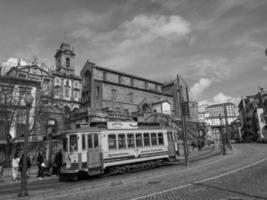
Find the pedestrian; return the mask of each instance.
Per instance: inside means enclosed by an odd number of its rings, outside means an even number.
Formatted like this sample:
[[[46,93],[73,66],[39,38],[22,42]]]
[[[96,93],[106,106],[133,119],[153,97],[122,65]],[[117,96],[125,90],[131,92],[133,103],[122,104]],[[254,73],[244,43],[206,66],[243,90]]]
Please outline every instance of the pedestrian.
[[[26,163],[26,173],[27,175],[27,170],[28,172],[31,167],[31,162],[29,156],[27,156]],[[19,171],[22,173],[23,164],[24,154],[22,154],[22,155],[19,162]]]
[[[4,167],[5,161],[4,157],[0,154],[0,182],[3,182],[2,177],[3,177]]]
[[[42,151],[39,151],[37,158],[37,164],[38,168],[37,177],[43,178],[44,176],[44,171],[42,165],[43,162],[44,164],[44,156]]]
[[[62,165],[62,150],[60,149],[56,154],[54,158],[53,165],[53,170],[54,174],[58,175],[60,174],[60,170]]]
[[[12,160],[12,170],[11,168],[12,174],[12,180],[15,181],[17,180],[18,176],[19,165],[20,159],[18,155],[18,153],[17,151],[14,155],[13,159]]]

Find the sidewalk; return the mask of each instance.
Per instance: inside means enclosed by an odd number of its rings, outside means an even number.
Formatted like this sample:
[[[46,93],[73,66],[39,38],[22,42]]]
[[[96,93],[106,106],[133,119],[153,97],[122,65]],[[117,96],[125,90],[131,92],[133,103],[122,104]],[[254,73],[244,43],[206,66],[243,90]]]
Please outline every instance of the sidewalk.
[[[11,184],[15,184],[21,182],[20,177],[20,173],[18,173],[18,179],[15,181],[12,180],[12,177],[11,168],[5,168],[4,171],[3,175],[0,180],[0,186],[4,184],[6,185]],[[37,166],[32,166],[34,167],[30,168],[29,172],[27,172],[28,178],[27,177],[27,182],[31,182],[39,180],[41,181],[42,180],[54,178],[58,178],[59,177],[52,175],[54,176],[46,176],[40,180],[37,176],[37,172],[38,170]]]
[[[221,147],[212,145],[210,146],[206,146],[204,147],[200,150],[195,149],[194,151],[190,150],[189,151],[189,159],[194,159],[210,153],[211,152],[218,153]],[[52,179],[58,179],[58,177],[54,175],[50,176],[46,176],[42,179],[40,181],[40,179],[36,177],[38,169],[37,166],[33,166],[30,170],[29,174],[28,172],[29,177],[27,180],[27,182],[41,181],[43,180]],[[11,168],[6,168],[5,167],[3,176],[0,181],[0,185],[16,184],[20,182],[20,178],[16,181],[12,181],[11,170]],[[175,164],[179,163],[184,162],[184,157],[180,156],[179,161],[171,162],[169,162]],[[202,158],[205,159],[205,158],[206,157]],[[20,172],[19,175],[20,177]]]

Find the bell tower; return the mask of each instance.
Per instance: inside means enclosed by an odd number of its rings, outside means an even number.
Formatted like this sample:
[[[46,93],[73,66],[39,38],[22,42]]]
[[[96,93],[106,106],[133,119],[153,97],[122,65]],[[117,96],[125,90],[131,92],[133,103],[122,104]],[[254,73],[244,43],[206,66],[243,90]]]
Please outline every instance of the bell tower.
[[[74,70],[75,72],[73,61],[75,57],[75,54],[72,46],[65,40],[61,43],[60,47],[57,51],[55,55],[56,69],[57,72],[59,72],[63,73],[67,75],[74,75]]]

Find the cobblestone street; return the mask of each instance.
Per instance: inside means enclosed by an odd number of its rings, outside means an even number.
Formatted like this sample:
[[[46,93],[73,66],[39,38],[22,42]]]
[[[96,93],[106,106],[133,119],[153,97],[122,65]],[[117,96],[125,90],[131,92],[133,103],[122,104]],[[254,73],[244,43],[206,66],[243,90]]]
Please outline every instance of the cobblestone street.
[[[76,199],[80,200],[91,199],[116,199],[120,200],[155,199],[186,199],[190,200],[205,199],[225,200],[250,199],[267,199],[266,187],[267,183],[267,172],[266,168],[267,164],[266,157],[267,146],[262,144],[240,144],[233,147],[235,147],[233,152],[228,151],[226,156],[220,155],[212,158],[206,159],[194,164],[192,163],[188,168],[173,166],[170,168],[165,168],[152,170],[148,170],[138,173],[134,173],[130,175],[126,175],[109,177],[98,180],[98,186],[94,180],[72,184],[73,187],[70,187],[70,183],[66,182],[64,187],[60,186],[57,191],[51,184],[50,188],[43,191],[33,193],[29,199],[51,199],[63,200]],[[104,184],[110,182],[110,184]]]

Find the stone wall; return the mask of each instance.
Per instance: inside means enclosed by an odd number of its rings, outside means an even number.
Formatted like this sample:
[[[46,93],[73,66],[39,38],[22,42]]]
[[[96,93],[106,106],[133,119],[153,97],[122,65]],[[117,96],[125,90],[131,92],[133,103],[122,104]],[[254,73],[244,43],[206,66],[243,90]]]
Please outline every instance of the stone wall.
[[[128,112],[133,112],[137,111],[139,105],[144,101],[149,104],[152,103],[164,100],[168,100],[172,105],[173,99],[174,98],[165,95],[147,91],[118,85],[115,85],[107,83],[103,83],[102,86],[102,97],[103,105],[102,103],[103,108],[106,107],[110,107],[110,109],[114,109],[115,110],[121,107],[121,109],[126,109],[130,111]],[[116,93],[116,98],[115,100],[112,96],[112,90],[117,92]],[[134,95],[131,101],[130,95]]]

